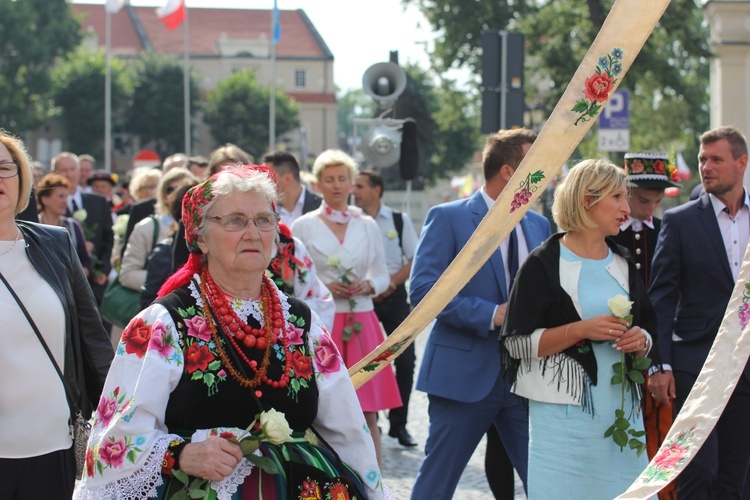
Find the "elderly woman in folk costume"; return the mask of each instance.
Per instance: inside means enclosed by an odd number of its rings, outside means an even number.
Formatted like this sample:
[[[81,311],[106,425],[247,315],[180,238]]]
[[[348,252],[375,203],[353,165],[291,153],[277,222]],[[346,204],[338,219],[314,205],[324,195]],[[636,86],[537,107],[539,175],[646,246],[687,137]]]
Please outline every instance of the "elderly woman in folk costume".
[[[183,218],[190,255],[188,262],[164,284],[157,301],[133,319],[124,332],[97,411],[88,451],[87,470],[77,498],[186,498],[187,490],[203,489],[210,498],[323,498],[390,498],[381,480],[373,445],[344,363],[320,320],[303,302],[284,295],[266,274],[279,222],[275,209],[275,187],[269,175],[256,169],[228,168],[191,189],[183,201]]]

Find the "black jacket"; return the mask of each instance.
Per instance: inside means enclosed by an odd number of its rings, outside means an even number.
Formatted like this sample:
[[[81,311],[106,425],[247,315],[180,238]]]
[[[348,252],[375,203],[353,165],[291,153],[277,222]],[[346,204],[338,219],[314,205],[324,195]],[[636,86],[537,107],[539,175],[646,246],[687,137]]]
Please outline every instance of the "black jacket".
[[[84,274],[66,229],[28,222],[16,221],[26,242],[26,253],[32,265],[39,274],[53,289],[59,297],[65,311],[65,364],[64,375],[68,385],[72,390],[85,417],[89,416],[93,408],[96,408],[113,356],[113,352],[109,337],[103,326],[92,291]]]

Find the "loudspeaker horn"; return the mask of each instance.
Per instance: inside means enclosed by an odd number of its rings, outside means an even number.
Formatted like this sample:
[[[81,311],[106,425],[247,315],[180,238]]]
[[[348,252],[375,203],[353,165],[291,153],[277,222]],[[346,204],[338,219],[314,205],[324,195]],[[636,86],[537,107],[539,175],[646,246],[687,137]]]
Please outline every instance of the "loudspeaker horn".
[[[394,106],[398,97],[403,93],[406,87],[407,80],[406,73],[397,64],[390,62],[382,62],[370,66],[364,73],[362,82],[365,92],[373,98],[380,109],[386,109]]]

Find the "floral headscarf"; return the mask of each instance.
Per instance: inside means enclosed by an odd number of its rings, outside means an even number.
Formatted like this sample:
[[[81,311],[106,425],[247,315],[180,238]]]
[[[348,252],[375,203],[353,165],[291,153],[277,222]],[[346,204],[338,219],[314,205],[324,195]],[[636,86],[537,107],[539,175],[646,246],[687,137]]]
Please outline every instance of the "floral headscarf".
[[[241,165],[237,164],[213,175],[203,182],[189,189],[182,200],[182,220],[185,230],[185,239],[190,255],[187,262],[166,281],[159,291],[158,297],[162,297],[172,291],[188,283],[192,276],[200,272],[203,266],[203,256],[198,244],[198,230],[204,218],[205,207],[214,199],[213,186],[220,175],[233,175],[239,177],[247,177],[251,175],[255,175],[259,172],[266,175],[276,184],[277,180],[275,172],[269,167],[264,165]],[[274,202],[271,209],[276,210]]]

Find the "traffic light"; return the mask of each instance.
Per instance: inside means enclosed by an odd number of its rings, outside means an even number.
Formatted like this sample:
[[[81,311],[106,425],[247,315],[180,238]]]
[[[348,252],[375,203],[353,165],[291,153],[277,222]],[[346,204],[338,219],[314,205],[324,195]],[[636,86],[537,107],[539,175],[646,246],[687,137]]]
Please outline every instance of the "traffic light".
[[[498,130],[524,126],[524,105],[523,82],[524,58],[523,35],[519,33],[510,33],[506,31],[486,30],[481,32],[482,52],[482,99],[481,132],[485,134],[497,132]]]

